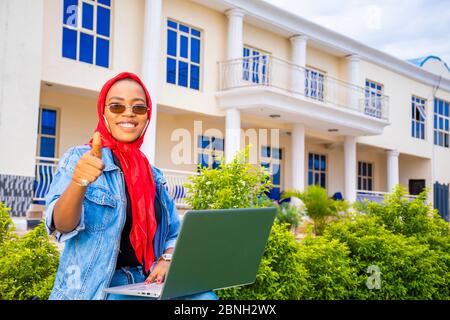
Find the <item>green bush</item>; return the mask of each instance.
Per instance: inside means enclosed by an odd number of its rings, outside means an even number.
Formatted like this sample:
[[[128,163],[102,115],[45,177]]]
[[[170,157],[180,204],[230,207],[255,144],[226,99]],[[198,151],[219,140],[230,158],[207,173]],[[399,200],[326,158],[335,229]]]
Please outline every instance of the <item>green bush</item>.
[[[297,228],[300,222],[300,219],[301,215],[298,208],[288,203],[285,202],[280,205],[276,205],[277,209],[276,221],[281,224],[285,224],[288,229],[291,230]]]
[[[381,224],[388,230],[398,235],[403,235],[407,237],[413,237],[413,241],[432,249],[430,255],[437,258],[436,268],[440,268],[441,272],[444,276],[440,280],[440,284],[437,284],[437,291],[436,295],[444,299],[450,298],[450,265],[450,224],[443,219],[438,215],[437,211],[433,209],[431,204],[426,204],[427,194],[427,189],[423,192],[414,200],[410,201],[405,197],[407,193],[403,187],[397,186],[393,193],[387,196],[381,204],[368,202],[359,207],[360,211],[374,217],[378,218]]]
[[[34,297],[41,299],[47,299],[51,291],[59,261],[59,254],[55,245],[51,243],[49,237],[42,222],[34,229],[21,238],[11,232],[12,223],[11,219],[2,206],[0,211],[1,215],[0,225],[2,226],[1,232],[3,241],[0,244],[0,300],[15,300],[30,299]]]
[[[448,288],[450,274],[442,255],[432,249],[426,244],[422,244],[414,236],[408,237],[401,234],[395,234],[385,228],[381,219],[375,216],[356,214],[341,219],[328,225],[325,231],[324,237],[330,240],[337,240],[349,247],[352,266],[356,269],[358,282],[350,296],[353,299],[449,299]],[[369,288],[368,282],[373,275],[368,268],[378,268],[381,282],[379,288]]]
[[[304,192],[293,190],[288,190],[283,194],[282,198],[294,197],[303,201],[306,209],[306,214],[314,221],[314,231],[316,235],[321,235],[323,232],[327,223],[331,217],[337,216],[338,212],[347,210],[347,203],[344,201],[339,201],[329,198],[325,189],[319,186],[313,185],[307,188]]]
[[[217,292],[218,296],[222,299],[228,300],[233,299],[240,299],[244,300],[251,299],[265,300],[270,299],[300,299],[308,295],[308,282],[307,284],[308,275],[307,271],[300,262],[298,252],[298,245],[294,237],[283,224],[275,223],[272,228],[270,236],[257,274],[255,283],[250,285],[221,290]]]
[[[223,163],[216,169],[204,168],[200,168],[200,174],[189,177],[190,183],[185,184],[187,191],[186,203],[195,210],[204,209],[237,208],[243,208],[260,206],[265,193],[269,190],[271,184],[268,178],[268,172],[260,166],[255,166],[245,161],[248,157],[249,151],[248,146],[245,150],[237,154],[231,163]]]
[[[356,269],[352,266],[352,262],[350,258],[350,251],[347,246],[334,239],[330,240],[321,236],[314,237],[308,236],[301,241],[299,249],[299,261],[301,265],[305,267],[308,272],[307,282],[308,287],[301,299],[319,299],[324,300],[349,299],[353,290],[357,285]]]
[[[9,214],[9,208],[7,208],[1,201],[0,204],[0,246],[6,241],[12,239],[10,238],[16,236],[13,232],[15,228],[15,227],[11,218]]]

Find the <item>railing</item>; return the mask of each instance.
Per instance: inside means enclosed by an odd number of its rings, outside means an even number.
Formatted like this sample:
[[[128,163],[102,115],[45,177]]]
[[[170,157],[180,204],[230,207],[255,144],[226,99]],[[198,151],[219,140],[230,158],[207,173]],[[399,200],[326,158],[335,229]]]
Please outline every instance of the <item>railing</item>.
[[[219,90],[223,91],[238,88],[258,86],[266,86],[280,89],[286,92],[300,95],[305,99],[331,106],[335,106],[353,110],[365,115],[379,119],[388,120],[389,114],[389,101],[388,96],[382,95],[374,95],[365,88],[354,85],[329,76],[313,69],[305,68],[282,59],[268,55],[252,56],[219,62]]]
[[[36,157],[36,163],[34,187],[34,192],[33,203],[44,204],[45,197],[48,192],[58,164],[59,159],[55,158]],[[162,169],[167,183],[166,186],[170,194],[173,198],[177,206],[182,207],[187,207],[184,199],[186,196],[186,192],[183,184],[188,182],[188,176],[194,175],[198,173],[193,172],[173,170],[166,169]]]
[[[364,202],[365,200],[374,202],[379,203],[383,202],[384,198],[389,194],[388,192],[374,191],[357,190],[357,201],[360,202]],[[405,196],[409,201],[413,201],[417,196],[413,195],[405,195]]]
[[[186,194],[186,190],[184,184],[188,182],[188,177],[198,174],[195,172],[183,171],[166,169],[162,169],[165,179],[167,183],[166,185],[168,189],[169,193],[173,198],[177,206],[183,208],[187,208],[188,206],[185,201]]]
[[[44,204],[46,194],[48,193],[52,180],[58,164],[59,159],[55,158],[41,157],[36,157],[35,177],[34,186],[34,193],[33,202],[35,203]]]

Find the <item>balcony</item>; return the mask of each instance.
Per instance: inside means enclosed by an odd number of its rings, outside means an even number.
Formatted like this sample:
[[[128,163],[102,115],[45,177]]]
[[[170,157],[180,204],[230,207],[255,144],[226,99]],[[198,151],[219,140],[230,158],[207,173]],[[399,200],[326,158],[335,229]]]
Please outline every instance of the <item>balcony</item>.
[[[369,201],[379,203],[381,203],[389,193],[387,192],[375,191],[357,190],[357,201],[360,202]],[[412,195],[405,195],[406,199],[409,201],[413,201],[418,196]]]
[[[269,55],[248,57],[219,62],[219,90],[216,95],[221,108],[238,108],[256,114],[264,114],[264,109],[267,109],[267,113],[280,113],[286,120],[303,122],[323,129],[335,127],[343,134],[362,135],[380,134],[385,126],[389,125],[389,98],[377,92],[372,92],[370,88],[365,88],[354,85],[329,76],[313,69],[306,68],[293,64],[288,61]]]

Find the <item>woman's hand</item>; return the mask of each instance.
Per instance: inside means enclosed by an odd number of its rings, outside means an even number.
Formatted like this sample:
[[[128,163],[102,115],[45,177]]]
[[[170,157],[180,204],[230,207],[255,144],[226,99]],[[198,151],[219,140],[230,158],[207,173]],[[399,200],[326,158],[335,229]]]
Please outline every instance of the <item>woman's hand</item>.
[[[102,171],[104,168],[104,163],[101,157],[101,140],[100,133],[96,132],[93,137],[92,149],[83,154],[78,161],[74,169],[72,177],[73,181],[78,184],[82,184],[82,180],[86,180],[90,183],[94,182],[102,173]]]
[[[159,260],[153,270],[145,281],[144,283],[146,284],[150,284],[154,282],[158,283],[159,284],[163,282],[167,273],[170,263],[170,261]]]

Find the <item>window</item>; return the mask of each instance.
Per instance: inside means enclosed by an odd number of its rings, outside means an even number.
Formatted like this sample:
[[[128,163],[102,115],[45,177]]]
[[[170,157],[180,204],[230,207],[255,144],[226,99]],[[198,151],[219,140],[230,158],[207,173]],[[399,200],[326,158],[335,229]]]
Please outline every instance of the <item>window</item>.
[[[425,110],[426,100],[412,95],[412,117],[411,130],[412,137],[424,140],[425,138],[425,128],[426,112]]]
[[[110,33],[111,15],[111,0],[64,0],[62,48],[62,55],[63,57],[103,67],[108,68],[110,64],[110,45],[111,37]]]
[[[245,46],[243,49],[243,80],[246,81],[257,84],[268,84],[268,58],[269,54],[260,50],[255,49]]]
[[[305,96],[322,101],[324,100],[324,86],[325,74],[319,71],[309,68],[305,68]]]
[[[199,135],[198,138],[197,150],[198,156],[198,163],[202,168],[206,167],[215,169],[219,167],[220,163],[220,159],[218,158],[223,158],[224,154],[224,139],[212,136],[211,137],[202,135]]]
[[[270,173],[270,178],[273,186],[270,192],[269,197],[274,200],[279,200],[281,192],[281,177],[282,177],[281,173],[282,151],[280,148],[275,148],[268,146],[262,146],[261,149],[261,153],[260,158],[261,166],[267,169]]]
[[[201,32],[196,29],[180,23],[168,19],[167,24],[167,49],[166,72],[166,82],[177,85],[196,90],[200,90],[200,69],[201,47]]]
[[[373,171],[374,165],[371,163],[358,161],[358,184],[357,189],[360,190],[369,191],[373,191],[373,178],[374,174]]]
[[[370,80],[366,80],[365,87],[365,108],[364,110],[367,115],[378,118],[382,118],[383,89],[383,85]]]
[[[54,158],[56,154],[57,138],[57,111],[50,109],[40,109],[39,117],[38,132],[38,146],[37,154],[39,157]]]
[[[322,188],[326,188],[326,176],[327,170],[326,155],[315,154],[313,153],[309,153],[308,158],[308,185],[318,185],[322,187]]]
[[[448,148],[449,146],[449,132],[450,134],[449,125],[449,102],[439,99],[435,99],[434,102],[434,144],[440,146]]]

